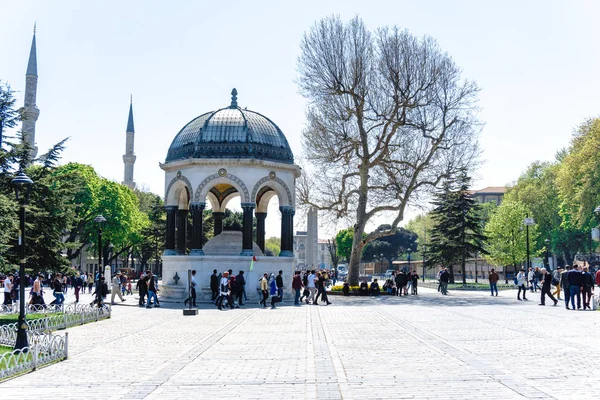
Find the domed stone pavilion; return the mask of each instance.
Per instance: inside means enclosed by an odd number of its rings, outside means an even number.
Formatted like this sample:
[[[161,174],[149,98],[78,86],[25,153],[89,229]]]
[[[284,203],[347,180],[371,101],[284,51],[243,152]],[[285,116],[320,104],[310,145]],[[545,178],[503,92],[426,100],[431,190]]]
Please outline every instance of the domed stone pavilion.
[[[188,270],[197,270],[197,293],[199,300],[210,299],[209,283],[213,268],[221,272],[231,268],[236,275],[241,270],[245,271],[247,295],[253,295],[258,280],[264,272],[273,273],[283,269],[285,285],[289,287],[294,269],[293,238],[293,219],[295,211],[295,181],[300,175],[300,168],[294,164],[294,157],[284,134],[275,123],[262,114],[238,107],[236,89],[232,90],[231,106],[202,114],[189,122],[176,135],[168,151],[165,162],[159,166],[165,171],[165,199],[167,218],[166,249],[163,257],[162,298],[173,301],[182,301],[188,295]],[[278,199],[281,216],[281,252],[279,257],[265,257],[265,222],[269,202],[275,195]],[[243,212],[243,232],[223,232],[223,220],[228,202],[239,195]],[[213,239],[206,243],[206,254],[202,245],[203,213],[208,201],[215,224]],[[256,243],[253,243],[253,220],[256,216]],[[191,213],[192,227],[188,229],[188,213]],[[250,267],[253,257],[258,257],[251,272]],[[186,237],[190,230],[192,238]]]

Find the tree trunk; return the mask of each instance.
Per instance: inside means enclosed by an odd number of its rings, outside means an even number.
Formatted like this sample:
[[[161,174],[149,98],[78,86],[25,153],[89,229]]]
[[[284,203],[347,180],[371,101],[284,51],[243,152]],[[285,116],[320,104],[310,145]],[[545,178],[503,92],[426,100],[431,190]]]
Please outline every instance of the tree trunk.
[[[453,265],[451,265],[448,267],[449,271],[449,283],[454,284],[455,282],[454,276],[454,272]]]
[[[462,281],[463,285],[466,285],[466,259],[464,255],[464,251],[463,250],[463,255],[461,263]]]
[[[362,253],[364,246],[362,243],[362,239],[357,240],[356,229],[355,230],[355,236],[353,240],[353,243],[350,260],[348,268],[348,280],[350,286],[358,286],[359,282],[359,273],[360,261]],[[358,237],[362,237],[362,234]]]

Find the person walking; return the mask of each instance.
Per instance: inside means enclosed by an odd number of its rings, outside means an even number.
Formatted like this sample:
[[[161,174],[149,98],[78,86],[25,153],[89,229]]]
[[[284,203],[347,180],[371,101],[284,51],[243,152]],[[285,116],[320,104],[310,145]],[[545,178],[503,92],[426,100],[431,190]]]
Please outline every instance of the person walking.
[[[539,283],[540,283],[542,279],[542,275],[541,271],[539,267],[535,267],[534,270],[534,279],[533,283],[535,291],[536,291],[539,289],[541,292],[541,289],[538,284]]]
[[[418,295],[417,291],[419,276],[416,271],[415,269],[410,276],[412,283],[412,295]]]
[[[219,294],[219,282],[217,274],[217,270],[215,269],[210,277],[210,288],[212,293],[211,298],[211,300],[214,304]]]
[[[82,281],[81,293],[85,294],[85,292],[87,284],[87,274],[82,272],[80,273],[80,277]]]
[[[268,279],[268,275],[269,274],[265,273],[264,274],[259,283],[260,283],[260,288],[262,296],[262,298],[258,304],[263,305],[263,308],[266,308],[266,301],[269,295]]]
[[[303,285],[302,284],[302,279],[300,275],[301,271],[295,271],[294,278],[293,276],[292,283],[292,288],[295,292],[295,296],[294,305],[299,306],[300,304],[300,296]]]
[[[279,270],[276,279],[277,293],[280,298],[280,301],[283,302],[283,289],[284,287],[282,273],[283,275],[283,271],[281,270]]]
[[[527,300],[526,297],[526,293],[527,289],[526,286],[528,279],[528,275],[526,275],[525,269],[521,268],[516,278],[517,281],[518,291],[517,299],[520,301],[522,300],[520,296],[522,290],[523,294],[523,300]]]
[[[116,305],[115,301],[115,296],[118,296],[122,302],[126,301],[123,297],[121,288],[122,284],[121,277],[121,272],[119,271],[118,270],[112,280],[111,292],[111,305]]]
[[[8,306],[12,305],[12,288],[13,274],[9,273],[4,280],[4,300],[3,305]]]
[[[84,285],[82,277],[79,275],[78,274],[75,278],[74,283],[74,292],[76,300],[77,301],[74,302],[79,303],[79,298],[81,289],[85,286]]]
[[[534,281],[535,275],[533,270],[534,269],[530,267],[527,276],[527,281],[531,292],[533,293],[535,289]]]
[[[136,289],[138,290],[139,298],[139,307],[143,307],[145,304],[145,298],[148,293],[147,284],[147,280],[145,279],[145,275],[146,274],[142,273],[136,284]]]
[[[581,309],[581,294],[582,280],[582,276],[577,266],[573,266],[573,267],[567,274],[567,279],[569,283],[569,296],[572,310],[575,310],[575,298],[577,298],[577,309]]]
[[[558,300],[562,300],[561,296],[561,274],[563,270],[564,269],[560,266],[552,272],[552,285],[555,286],[555,290],[553,294]]]
[[[440,277],[440,284],[441,288],[440,288],[442,295],[447,295],[447,290],[450,276],[448,271],[446,267],[441,270]]]
[[[546,294],[554,303],[555,307],[559,301],[552,295],[551,290],[552,275],[544,268],[540,269],[541,277],[541,285],[542,283],[541,292],[541,297],[540,306],[545,306],[545,300]]]
[[[229,284],[229,272],[225,271],[222,275],[219,285],[219,296],[217,299],[216,304],[219,310],[224,310],[223,303],[226,299],[229,306],[233,310],[233,302],[230,295],[231,291]]]
[[[190,307],[196,307],[196,291],[197,283],[195,278],[196,272],[196,270],[192,270],[191,274],[190,287],[190,296],[185,300],[184,301],[184,305],[190,304]]]
[[[55,277],[52,283],[53,293],[53,297],[54,295],[55,299],[51,304],[53,304],[57,306],[60,306],[64,301],[64,296],[62,278],[62,276],[59,272]]]
[[[399,270],[395,278],[396,285],[397,289],[397,296],[401,297],[404,291],[404,289],[407,283],[407,277],[403,270]]]
[[[275,303],[280,302],[280,298],[278,295],[278,289],[276,279],[274,275],[272,274],[270,278],[269,285],[269,289],[271,297],[271,309],[275,309]]]
[[[332,303],[328,301],[328,299],[326,291],[326,279],[324,274],[318,273],[317,276],[317,281],[316,286],[318,291],[317,295],[315,299],[315,304],[318,304],[318,298],[321,297],[321,301],[325,301],[326,305],[328,305]]]
[[[94,293],[92,294],[95,295],[95,299],[93,303],[91,304],[96,303],[96,304],[98,308],[102,308],[104,305],[104,300],[108,294],[108,287],[105,281],[105,277],[102,275],[100,275],[96,284],[96,288]]]
[[[155,277],[150,270],[147,269],[145,279],[147,284],[148,294],[147,299],[146,308],[151,308],[152,300],[154,300],[154,307],[159,308],[160,306],[157,295],[157,283]]]
[[[317,276],[316,278],[315,271],[311,269],[311,273],[308,275],[307,280],[307,285],[306,285],[309,291],[310,295],[309,294],[312,303],[315,304],[316,284]]]
[[[496,273],[494,268],[492,268],[488,276],[489,283],[491,294],[493,297],[495,292],[495,296],[499,296],[498,295],[497,283],[499,279],[499,275]]]
[[[584,266],[582,273],[582,285],[583,305],[583,309],[591,309],[590,303],[592,294],[594,287],[594,279],[588,270],[588,266]]]
[[[93,284],[94,286],[94,281],[93,277],[91,273],[89,273],[88,276],[87,281],[88,289],[88,293],[92,294]]]
[[[246,282],[244,276],[244,271],[239,271],[238,275],[236,277],[234,290],[235,296],[240,307],[244,305],[243,301],[244,289]]]

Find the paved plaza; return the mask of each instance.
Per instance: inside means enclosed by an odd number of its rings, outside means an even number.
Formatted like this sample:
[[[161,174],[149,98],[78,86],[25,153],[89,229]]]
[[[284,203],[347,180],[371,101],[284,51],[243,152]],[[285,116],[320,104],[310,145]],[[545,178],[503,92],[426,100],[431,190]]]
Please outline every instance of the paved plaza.
[[[21,398],[100,399],[397,399],[439,399],[586,398],[597,391],[597,379],[600,368],[600,347],[597,342],[600,312],[565,311],[564,305],[538,307],[538,292],[527,302],[516,302],[514,291],[501,292],[499,297],[491,297],[485,292],[453,292],[443,297],[433,290],[421,289],[421,295],[404,298],[381,297],[373,298],[331,296],[333,305],[293,307],[289,302],[274,310],[259,308],[255,301],[242,309],[219,311],[209,304],[202,305],[198,316],[186,317],[172,305],[157,309],[137,308],[137,298],[128,295],[126,305],[114,306],[112,319],[68,329],[70,356],[68,360],[0,384],[0,392]]]

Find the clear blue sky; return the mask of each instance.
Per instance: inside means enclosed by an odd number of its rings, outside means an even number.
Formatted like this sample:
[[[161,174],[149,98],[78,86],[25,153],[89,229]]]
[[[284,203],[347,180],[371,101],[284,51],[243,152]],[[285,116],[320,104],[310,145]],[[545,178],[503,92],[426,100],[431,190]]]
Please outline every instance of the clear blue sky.
[[[0,79],[10,82],[21,104],[33,24],[37,20],[38,76],[39,80],[37,104],[41,112],[37,125],[36,140],[41,152],[64,137],[71,137],[62,160],[92,164],[102,176],[121,182],[129,97],[133,92],[136,138],[135,181],[162,196],[164,189],[164,175],[157,164],[163,161],[172,138],[190,120],[204,112],[229,105],[231,87],[238,88],[240,105],[267,115],[282,128],[296,154],[300,153],[300,135],[304,125],[305,103],[294,84],[300,39],[313,22],[334,12],[346,20],[358,13],[370,28],[396,24],[418,35],[431,35],[451,54],[466,76],[481,85],[481,118],[485,123],[481,138],[484,166],[479,170],[475,188],[504,185],[513,181],[535,159],[552,160],[556,151],[568,145],[574,127],[588,117],[598,115],[600,56],[598,50],[600,3],[591,1],[348,1],[122,1],[0,1]],[[276,236],[278,228],[273,220],[267,234]]]

